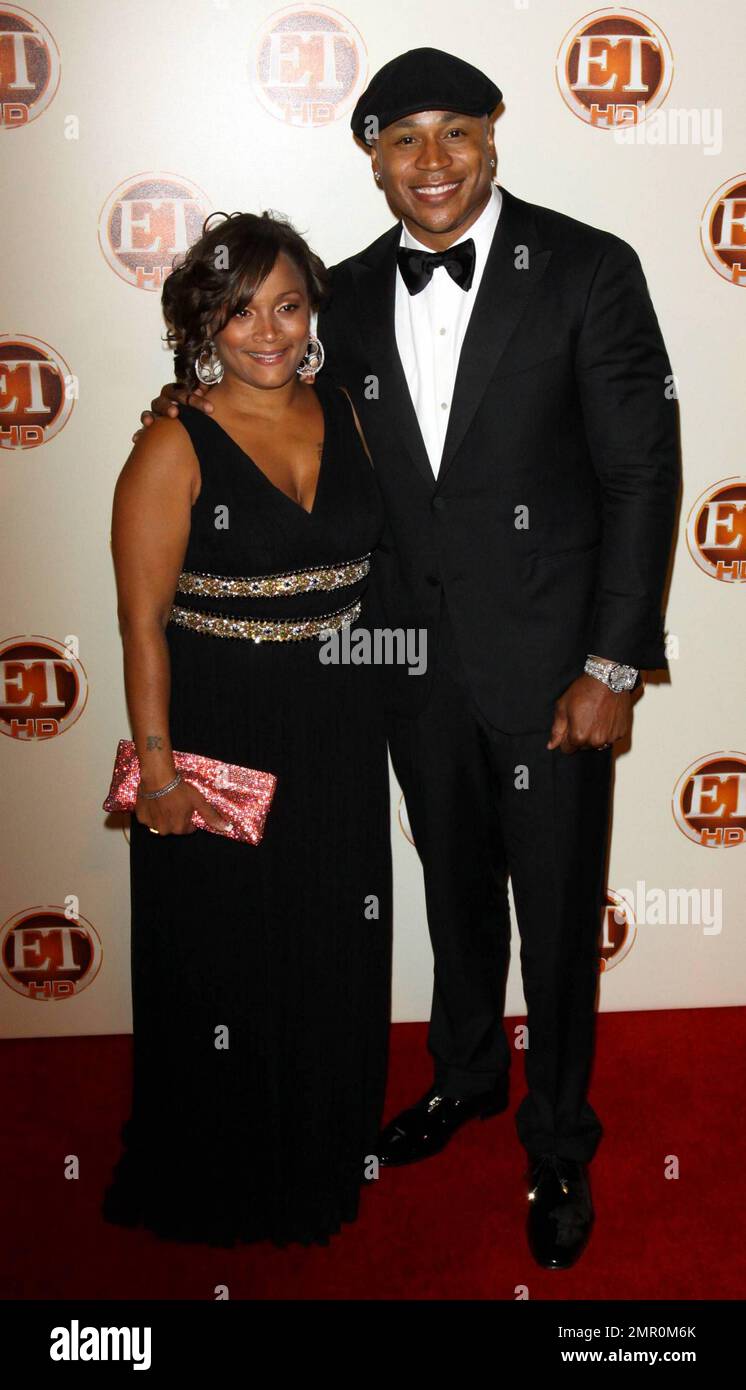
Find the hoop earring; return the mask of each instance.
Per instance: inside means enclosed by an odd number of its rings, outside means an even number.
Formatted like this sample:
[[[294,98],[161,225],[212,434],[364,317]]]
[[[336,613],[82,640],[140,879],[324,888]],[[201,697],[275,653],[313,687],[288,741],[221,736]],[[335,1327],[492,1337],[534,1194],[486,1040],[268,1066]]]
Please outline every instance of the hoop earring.
[[[313,382],[315,376],[323,367],[325,356],[323,345],[317,335],[310,335],[306,354],[295,371],[303,381]]]
[[[222,380],[224,373],[224,368],[213,343],[210,339],[202,348],[195,361],[195,373],[201,384],[208,386],[216,385]]]

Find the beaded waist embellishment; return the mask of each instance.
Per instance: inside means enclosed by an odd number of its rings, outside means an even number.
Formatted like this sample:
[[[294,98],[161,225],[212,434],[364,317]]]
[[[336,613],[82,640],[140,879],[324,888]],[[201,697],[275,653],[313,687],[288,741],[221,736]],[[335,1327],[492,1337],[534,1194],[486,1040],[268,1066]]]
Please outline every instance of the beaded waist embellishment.
[[[317,636],[328,630],[339,630],[357,619],[361,611],[360,600],[332,613],[315,617],[283,620],[240,619],[222,615],[175,607],[171,610],[170,621],[194,631],[211,635],[252,640],[257,643],[264,641],[296,641]]]
[[[297,571],[254,577],[229,577],[182,570],[177,585],[177,592],[192,595],[203,595],[211,597],[268,597],[287,596],[316,590],[327,591],[351,585],[366,576],[370,569],[369,553],[355,561],[345,562],[337,566],[318,566]]]

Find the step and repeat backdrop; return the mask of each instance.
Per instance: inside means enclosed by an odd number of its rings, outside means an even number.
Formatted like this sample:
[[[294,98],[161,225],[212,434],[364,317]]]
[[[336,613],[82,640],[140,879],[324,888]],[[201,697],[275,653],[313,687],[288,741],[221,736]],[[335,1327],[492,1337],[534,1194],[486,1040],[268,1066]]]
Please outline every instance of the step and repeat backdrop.
[[[117,740],[128,735],[110,544],[111,493],[143,410],[173,373],[158,306],[163,280],[211,211],[283,211],[329,264],[367,245],[394,220],[349,129],[349,113],[372,72],[400,51],[425,45],[445,48],[484,68],[506,94],[496,130],[499,181],[516,194],[622,235],[639,253],[670,354],[681,412],[684,485],[667,616],[670,678],[649,683],[636,711],[632,747],[618,756],[607,907],[599,928],[602,1010],[743,1004],[746,1000],[746,694],[744,623],[746,596],[746,464],[744,460],[746,311],[746,10],[741,0],[651,0],[645,11],[615,6],[589,10],[571,0],[392,0],[287,5],[235,0],[40,0],[30,9],[0,2],[0,148],[4,190],[0,354],[0,459],[3,507],[0,728],[4,814],[0,931],[0,1009],[4,1036],[126,1032],[130,1029],[128,825],[103,813]],[[395,1019],[427,1018],[433,977],[420,870],[399,788],[391,781],[396,884]],[[516,948],[508,990],[508,1012],[524,1010]],[[205,922],[205,961],[221,926]]]

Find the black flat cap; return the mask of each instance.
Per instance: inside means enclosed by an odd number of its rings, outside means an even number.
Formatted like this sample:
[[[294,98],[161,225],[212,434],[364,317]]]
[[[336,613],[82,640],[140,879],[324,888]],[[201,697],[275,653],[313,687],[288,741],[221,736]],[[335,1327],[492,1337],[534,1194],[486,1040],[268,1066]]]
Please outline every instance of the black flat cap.
[[[376,117],[379,131],[406,115],[425,110],[446,110],[474,116],[489,114],[502,100],[502,92],[484,73],[466,61],[438,49],[424,47],[407,51],[388,62],[375,74],[355,106],[350,123],[355,135],[370,146],[371,140],[366,138],[366,123],[371,116]]]

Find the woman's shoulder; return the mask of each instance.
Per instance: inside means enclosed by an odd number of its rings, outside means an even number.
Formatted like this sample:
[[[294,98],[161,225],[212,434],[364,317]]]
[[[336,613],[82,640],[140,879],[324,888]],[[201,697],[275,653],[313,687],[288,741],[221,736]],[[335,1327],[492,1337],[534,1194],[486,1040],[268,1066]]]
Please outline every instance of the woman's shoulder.
[[[148,453],[175,454],[188,451],[190,444],[189,433],[181,416],[183,411],[193,411],[194,408],[179,405],[179,417],[164,416],[158,415],[143,429],[137,441],[137,446]]]
[[[214,417],[200,408],[184,403],[178,403],[178,416],[172,417],[157,417],[148,430],[160,429],[159,443],[163,449],[187,455],[191,454],[200,457],[208,450],[212,450],[216,442],[214,432]]]
[[[151,473],[157,469],[167,476],[177,470],[188,474],[198,470],[196,453],[190,433],[178,417],[158,416],[140,433],[127,462],[128,470],[138,472],[144,469]]]

